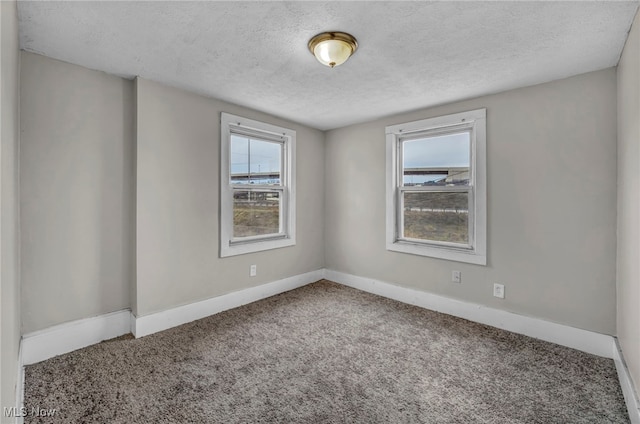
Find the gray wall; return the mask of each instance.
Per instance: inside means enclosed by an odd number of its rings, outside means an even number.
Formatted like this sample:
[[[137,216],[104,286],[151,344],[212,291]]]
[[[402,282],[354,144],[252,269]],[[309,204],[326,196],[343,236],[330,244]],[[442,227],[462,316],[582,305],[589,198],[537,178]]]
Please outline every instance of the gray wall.
[[[20,154],[21,212],[22,325],[24,334],[68,321],[104,314],[129,307],[133,252],[130,240],[134,227],[132,211],[133,195],[134,113],[134,82],[30,53],[23,52],[21,66],[21,150]]]
[[[329,268],[604,333],[615,334],[615,265],[616,189],[616,72],[609,69],[563,80],[356,125],[324,133],[234,105],[143,80],[134,82],[24,52],[21,75],[22,303],[23,332],[30,332],[64,322],[130,307],[140,316],[328,266]],[[385,251],[384,246],[384,126],[486,106],[488,118],[488,267],[482,267]],[[298,131],[298,244],[294,247],[222,259],[218,258],[219,113],[224,111],[289,127]],[[506,300],[490,296],[493,282],[506,284]],[[461,286],[448,282],[453,269],[464,272]],[[248,277],[250,264],[258,264],[258,277]]]
[[[16,405],[16,390],[20,334],[20,304],[18,218],[19,195],[18,172],[19,108],[19,62],[17,12],[15,1],[1,1],[0,6],[0,155],[1,160],[0,215],[0,231],[1,235],[0,258],[1,277],[0,290],[0,320],[1,324],[0,333],[0,414],[3,407],[11,407]],[[2,414],[1,422],[14,422]]]
[[[606,334],[616,334],[615,250],[616,245],[616,73],[613,68],[540,85],[391,117],[327,132],[325,157],[326,215],[325,255],[327,268],[383,281]],[[488,266],[484,267],[385,251],[385,126],[483,107],[487,107]],[[492,298],[493,282],[505,284],[506,299]],[[452,269],[462,271],[462,284],[450,283]]]
[[[640,13],[636,18],[629,35],[618,68],[618,243],[617,248],[618,256],[617,281],[618,305],[617,323],[618,337],[632,378],[636,388],[640,388],[640,206]]]
[[[21,77],[21,184],[23,333],[27,333],[62,323],[131,307],[135,314],[141,315],[318,269],[323,268],[323,133],[242,108],[143,80],[133,82],[23,51]],[[218,259],[218,208],[219,112],[225,111],[286,126],[298,130],[298,211],[297,246],[225,259]],[[249,264],[258,264],[258,277],[249,278]]]
[[[137,302],[136,309],[139,316],[322,268],[324,264],[323,249],[324,133],[278,119],[268,115],[138,78],[137,83]],[[290,247],[219,259],[219,184],[220,112],[227,112],[297,130],[297,245]],[[249,277],[250,264],[257,264],[257,277]]]

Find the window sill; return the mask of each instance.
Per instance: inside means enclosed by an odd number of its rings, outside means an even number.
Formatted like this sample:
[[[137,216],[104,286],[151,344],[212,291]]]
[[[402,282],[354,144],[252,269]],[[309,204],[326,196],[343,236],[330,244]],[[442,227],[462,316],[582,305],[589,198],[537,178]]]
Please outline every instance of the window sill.
[[[243,243],[229,244],[227,241],[226,245],[221,245],[220,250],[220,256],[221,258],[269,250],[292,246],[296,244],[295,239],[291,238],[280,238],[276,239]]]
[[[436,258],[473,264],[486,266],[486,254],[479,254],[477,251],[465,249],[461,249],[442,247],[438,247],[430,245],[424,245],[407,242],[397,241],[392,243],[387,243],[387,250],[392,251]]]

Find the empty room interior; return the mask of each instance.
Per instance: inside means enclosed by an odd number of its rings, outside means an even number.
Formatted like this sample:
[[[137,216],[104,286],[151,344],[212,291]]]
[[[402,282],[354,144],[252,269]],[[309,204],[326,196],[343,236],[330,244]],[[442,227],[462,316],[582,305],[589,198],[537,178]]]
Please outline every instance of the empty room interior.
[[[4,1],[0,2],[0,330],[2,423],[310,422],[407,423],[640,423],[640,36],[639,1],[583,2],[418,2]]]

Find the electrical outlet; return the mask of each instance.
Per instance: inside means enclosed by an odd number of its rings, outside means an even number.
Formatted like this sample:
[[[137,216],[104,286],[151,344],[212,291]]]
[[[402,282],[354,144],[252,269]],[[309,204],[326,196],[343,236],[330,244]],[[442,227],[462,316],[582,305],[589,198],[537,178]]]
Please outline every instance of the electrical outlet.
[[[493,296],[499,298],[504,299],[505,297],[505,288],[503,284],[494,283],[493,292]]]
[[[257,265],[251,265],[250,268],[250,276],[253,277],[257,275]]]
[[[457,283],[461,283],[461,272],[459,271],[452,271],[451,281]]]

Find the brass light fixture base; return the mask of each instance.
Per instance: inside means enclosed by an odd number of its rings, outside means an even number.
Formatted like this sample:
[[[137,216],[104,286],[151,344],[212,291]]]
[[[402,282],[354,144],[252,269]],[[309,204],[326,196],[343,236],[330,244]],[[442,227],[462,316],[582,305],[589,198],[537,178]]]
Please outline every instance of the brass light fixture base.
[[[333,32],[325,32],[318,34],[310,39],[308,43],[308,47],[311,53],[323,64],[327,66],[333,67],[345,62],[356,50],[358,46],[357,40],[350,34],[343,32],[331,31]],[[331,57],[327,57],[318,51],[317,48],[320,44],[327,44],[327,42],[333,42],[346,48],[346,54],[335,58]]]

